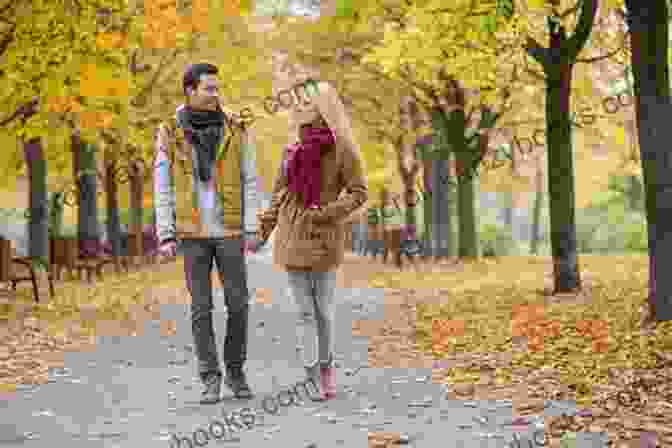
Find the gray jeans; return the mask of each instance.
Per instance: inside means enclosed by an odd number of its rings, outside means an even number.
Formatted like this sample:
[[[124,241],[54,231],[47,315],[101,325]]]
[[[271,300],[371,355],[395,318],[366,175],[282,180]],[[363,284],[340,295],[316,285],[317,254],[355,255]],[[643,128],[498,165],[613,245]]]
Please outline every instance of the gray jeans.
[[[247,285],[247,267],[242,250],[243,246],[242,239],[186,239],[181,243],[185,259],[185,273],[188,289],[192,298],[191,309],[191,321],[197,359],[199,375],[203,381],[210,374],[221,375],[218,359],[212,318],[213,302],[211,275],[214,260],[223,287],[227,312],[226,335],[223,353],[224,362],[227,368],[242,367],[246,360],[249,304],[250,296]]]
[[[334,308],[333,304],[336,282],[336,271],[320,272],[288,271],[289,291],[299,310],[299,316],[297,328],[298,341],[301,347],[301,361],[305,367],[312,367],[316,365],[319,357],[319,364],[324,367],[333,365],[333,338]]]

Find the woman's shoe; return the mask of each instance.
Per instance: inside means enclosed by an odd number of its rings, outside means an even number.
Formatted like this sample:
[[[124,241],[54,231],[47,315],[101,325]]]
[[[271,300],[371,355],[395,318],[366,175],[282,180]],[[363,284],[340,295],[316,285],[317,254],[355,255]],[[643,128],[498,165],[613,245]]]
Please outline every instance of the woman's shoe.
[[[320,382],[323,396],[327,399],[335,397],[336,393],[335,375],[335,371],[334,367],[321,367],[320,372]]]
[[[321,401],[325,400],[324,388],[322,387],[321,374],[319,367],[316,362],[313,366],[305,366],[304,368],[306,372],[306,384],[311,383],[316,391],[316,394],[312,394],[314,395],[309,397],[313,401]]]

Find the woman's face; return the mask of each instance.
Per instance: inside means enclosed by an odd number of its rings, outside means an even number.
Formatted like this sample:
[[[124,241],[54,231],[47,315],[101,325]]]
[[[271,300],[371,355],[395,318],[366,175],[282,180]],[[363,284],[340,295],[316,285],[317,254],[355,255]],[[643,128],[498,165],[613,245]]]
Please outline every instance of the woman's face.
[[[296,98],[290,111],[292,120],[299,125],[313,122],[318,120],[320,116],[319,111],[315,103],[304,98]]]

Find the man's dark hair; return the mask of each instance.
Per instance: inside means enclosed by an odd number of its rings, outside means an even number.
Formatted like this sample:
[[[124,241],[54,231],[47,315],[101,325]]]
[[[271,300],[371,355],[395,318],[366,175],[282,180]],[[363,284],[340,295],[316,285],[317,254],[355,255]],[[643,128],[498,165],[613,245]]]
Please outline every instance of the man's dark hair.
[[[202,75],[214,75],[218,74],[218,68],[212,64],[206,63],[199,63],[195,64],[192,64],[188,66],[184,73],[183,80],[183,93],[188,97],[187,90],[189,88],[193,88],[195,91],[199,83]]]

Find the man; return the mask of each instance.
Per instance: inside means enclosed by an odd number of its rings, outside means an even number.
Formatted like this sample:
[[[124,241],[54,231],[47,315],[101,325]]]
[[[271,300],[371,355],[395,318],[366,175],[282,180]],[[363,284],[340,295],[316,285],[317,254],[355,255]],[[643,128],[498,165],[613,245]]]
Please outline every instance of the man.
[[[157,221],[157,234],[160,244],[159,253],[172,258],[176,255],[176,243],[180,238],[185,258],[185,273],[188,289],[192,298],[191,317],[199,375],[205,385],[200,403],[207,404],[219,401],[222,376],[218,360],[212,320],[213,301],[212,296],[211,273],[214,260],[223,286],[228,316],[223,359],[226,369],[225,383],[237,398],[251,398],[252,394],[246,380],[243,365],[246,359],[249,297],[245,252],[256,252],[260,244],[256,237],[256,210],[257,204],[255,156],[251,147],[250,134],[242,120],[229,111],[223,111],[219,103],[217,68],[209,63],[190,65],[184,73],[183,82],[186,104],[178,107],[173,121],[159,125],[156,142],[155,183],[155,198]],[[172,172],[175,159],[174,149],[181,153],[182,159],[191,162],[191,200],[177,203]]]

